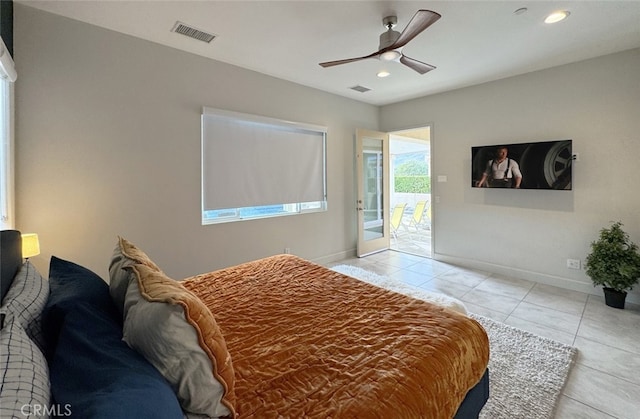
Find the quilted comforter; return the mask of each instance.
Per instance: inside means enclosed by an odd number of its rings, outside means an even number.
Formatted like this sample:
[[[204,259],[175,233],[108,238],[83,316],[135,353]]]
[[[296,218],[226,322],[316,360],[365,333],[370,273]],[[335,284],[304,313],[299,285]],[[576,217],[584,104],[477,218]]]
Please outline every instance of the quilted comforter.
[[[475,320],[441,307],[376,287],[291,255],[279,255],[188,278],[181,283],[200,297],[210,309],[223,333],[235,372],[236,411],[239,417],[272,418],[452,418],[470,388],[480,380],[488,364],[489,344],[485,331]]]

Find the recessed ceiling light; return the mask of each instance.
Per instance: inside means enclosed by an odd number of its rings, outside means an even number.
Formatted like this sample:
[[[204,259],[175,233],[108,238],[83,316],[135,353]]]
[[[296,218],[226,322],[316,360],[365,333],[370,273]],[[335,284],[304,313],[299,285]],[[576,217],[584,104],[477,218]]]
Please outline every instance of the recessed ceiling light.
[[[383,78],[389,76],[390,74],[391,73],[385,70],[383,70],[379,72],[378,71],[377,75],[379,78]]]
[[[562,11],[557,11],[550,14],[545,18],[544,22],[548,24],[555,23],[559,22],[565,19],[570,15],[569,11],[564,10]]]

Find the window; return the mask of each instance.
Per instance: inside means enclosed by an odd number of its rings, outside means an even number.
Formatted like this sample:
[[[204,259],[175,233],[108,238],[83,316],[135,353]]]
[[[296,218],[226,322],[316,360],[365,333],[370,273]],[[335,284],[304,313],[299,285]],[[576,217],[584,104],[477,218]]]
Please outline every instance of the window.
[[[14,192],[13,159],[13,83],[16,79],[16,74],[13,62],[2,39],[0,37],[0,229],[9,229],[14,228],[14,200],[13,196]]]
[[[326,188],[326,128],[318,126],[208,108],[204,108],[202,116],[202,224],[208,224],[322,211],[327,209]]]

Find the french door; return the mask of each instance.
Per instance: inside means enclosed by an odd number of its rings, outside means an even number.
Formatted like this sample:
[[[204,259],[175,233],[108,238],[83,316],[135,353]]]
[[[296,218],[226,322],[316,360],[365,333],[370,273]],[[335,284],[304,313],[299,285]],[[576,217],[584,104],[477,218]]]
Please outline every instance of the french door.
[[[389,223],[390,211],[389,205],[390,201],[389,184],[389,137],[387,133],[358,129],[356,133],[357,197],[358,230],[357,253],[358,257],[388,249],[390,245],[390,227]]]

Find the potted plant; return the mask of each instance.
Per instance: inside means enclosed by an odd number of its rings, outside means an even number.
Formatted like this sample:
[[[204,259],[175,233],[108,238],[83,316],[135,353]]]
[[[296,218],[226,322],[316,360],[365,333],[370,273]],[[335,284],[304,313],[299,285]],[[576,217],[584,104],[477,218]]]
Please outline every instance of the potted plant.
[[[640,255],[637,245],[630,240],[628,234],[622,230],[622,223],[618,221],[612,223],[611,227],[601,229],[598,240],[591,242],[591,252],[585,259],[586,273],[592,280],[594,286],[599,285],[603,286],[605,297],[605,303],[609,306],[617,308],[624,308],[627,291],[632,289],[640,278]]]

